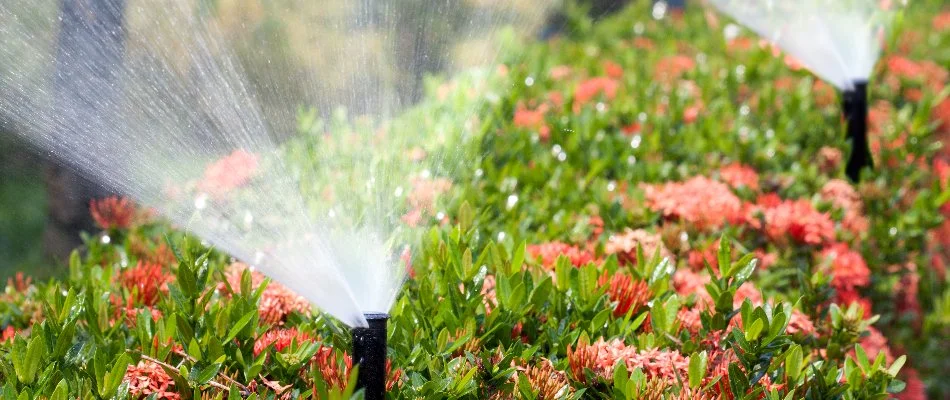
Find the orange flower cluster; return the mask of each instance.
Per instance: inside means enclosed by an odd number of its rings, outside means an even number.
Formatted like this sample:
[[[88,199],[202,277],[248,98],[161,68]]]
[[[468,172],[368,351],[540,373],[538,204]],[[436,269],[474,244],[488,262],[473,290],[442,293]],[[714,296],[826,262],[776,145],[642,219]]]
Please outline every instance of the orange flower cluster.
[[[690,57],[682,55],[674,55],[659,60],[655,66],[654,78],[658,81],[668,84],[673,82],[689,71],[695,68],[695,61]]]
[[[553,400],[558,398],[571,390],[569,384],[567,377],[565,372],[557,370],[549,360],[542,358],[539,363],[527,367],[519,368],[519,373],[518,378],[524,377],[528,381],[530,386],[536,390],[539,400]]]
[[[173,276],[166,274],[164,268],[161,264],[139,261],[135,267],[124,269],[120,274],[118,279],[121,285],[128,290],[132,295],[131,300],[139,304],[150,306],[154,306],[158,301],[161,294],[168,291],[168,283],[173,280]]]
[[[90,214],[97,226],[104,230],[119,229],[128,229],[133,225],[136,214],[136,209],[133,203],[129,199],[124,197],[111,196],[101,199],[90,201]]]
[[[309,301],[276,282],[270,282],[264,290],[258,305],[261,323],[282,325],[287,315],[293,312],[309,315],[311,308]],[[239,292],[240,288],[241,276],[248,266],[242,263],[235,263],[230,266],[225,274],[228,285],[223,282],[219,284],[218,289],[227,295],[231,295],[227,288],[229,284],[232,291]],[[256,271],[251,272],[252,289],[256,289],[265,279],[264,275]]]
[[[752,213],[761,212],[764,217],[764,231],[771,240],[781,242],[787,236],[800,243],[815,245],[826,243],[834,239],[834,223],[828,214],[817,211],[809,201],[804,199],[796,200],[781,200],[776,196],[762,196]],[[760,222],[750,217],[749,222],[757,229]]]
[[[547,269],[553,271],[556,265],[557,259],[561,256],[568,258],[574,267],[579,267],[595,261],[594,256],[591,252],[569,244],[557,241],[533,245],[527,245],[526,252],[531,259],[539,259],[542,266]]]
[[[155,363],[147,361],[140,361],[137,365],[128,367],[124,379],[129,385],[129,393],[134,398],[153,396],[149,398],[175,400],[181,399],[180,395],[174,391],[175,382],[168,374],[163,367]]]
[[[665,218],[682,220],[701,230],[716,229],[721,227],[728,222],[737,222],[743,219],[743,205],[741,201],[729,188],[726,184],[701,176],[696,176],[684,182],[672,182],[656,185],[645,185],[644,189],[647,206],[651,209],[662,214]]]
[[[258,156],[244,150],[236,150],[229,155],[211,164],[207,167],[201,180],[197,186],[198,190],[214,196],[222,196],[235,189],[245,185],[253,178],[257,171],[259,164]]]
[[[659,234],[654,234],[642,229],[632,230],[628,228],[621,234],[616,234],[609,237],[605,246],[605,254],[616,254],[621,265],[636,265],[637,261],[637,250],[638,246],[642,248],[644,256],[650,259],[658,250],[661,257],[670,259],[671,262],[675,263],[672,253],[666,248]]]

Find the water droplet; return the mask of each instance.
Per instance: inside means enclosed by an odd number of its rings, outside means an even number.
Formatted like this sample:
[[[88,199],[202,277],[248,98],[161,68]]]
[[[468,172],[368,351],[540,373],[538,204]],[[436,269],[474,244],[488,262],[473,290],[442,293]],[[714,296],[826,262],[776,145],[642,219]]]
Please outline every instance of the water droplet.
[[[684,243],[687,243],[689,239],[689,234],[686,232],[681,232],[679,236],[680,241]]]
[[[616,182],[611,180],[611,181],[608,182],[606,187],[607,189],[607,191],[612,192],[616,189]]]
[[[440,221],[444,219],[446,215],[445,214],[445,213],[440,211],[440,212],[437,213],[435,217],[436,217],[436,219]]]
[[[562,152],[557,155],[557,159],[562,162],[566,160],[566,153]]]
[[[629,165],[633,165],[635,164],[637,160],[635,156],[632,155],[627,158],[627,162]]]
[[[562,152],[562,149],[560,145],[558,144],[554,144],[552,147],[552,155],[558,156],[557,155]]]
[[[743,116],[747,116],[750,112],[750,107],[747,105],[742,105],[740,108],[740,114]]]
[[[648,115],[644,112],[640,112],[638,115],[638,121],[642,123],[647,121]]]
[[[533,85],[535,81],[533,77],[530,76],[526,78],[524,82],[526,86],[533,86]]]
[[[420,173],[420,175],[421,177],[426,179],[430,177],[432,175],[430,170],[426,169]]]
[[[328,211],[328,217],[332,219],[336,217],[336,215],[335,211],[331,209],[331,210]]]
[[[630,146],[634,149],[636,149],[640,147],[642,141],[642,137],[638,134],[639,135],[634,135],[632,139],[631,138]]]
[[[893,227],[889,228],[888,232],[890,236],[896,236],[897,232],[897,228],[896,227]]]
[[[506,236],[506,233],[504,232],[499,232],[497,235],[497,241],[500,242],[504,240]]]
[[[598,130],[595,135],[595,140],[597,141],[601,141],[605,138],[606,134],[603,129],[599,130]]]
[[[253,215],[248,211],[246,211],[244,217],[243,221],[245,225],[246,229],[250,229],[254,219]]]
[[[735,72],[738,78],[741,79],[743,78],[746,70],[746,67],[743,65],[738,65],[735,70]]]
[[[483,176],[484,173],[482,169],[480,168],[475,170],[475,175],[476,177],[480,177]]]
[[[111,237],[108,235],[103,235],[101,238],[101,243],[105,244],[109,244],[111,241]]]
[[[254,260],[254,264],[259,264],[264,260],[265,256],[265,254],[264,253],[260,251],[256,251],[255,253]]]
[[[518,196],[513,194],[508,196],[506,204],[506,209],[510,210],[517,204],[518,200]]]
[[[395,197],[401,197],[404,191],[404,189],[400,186],[395,189],[394,194]],[[477,172],[476,175],[478,175]]]
[[[194,203],[196,209],[198,210],[202,210],[206,208],[207,207],[208,199],[208,195],[204,193],[202,193],[197,196]]]
[[[601,113],[603,113],[606,111],[607,105],[602,102],[598,102],[596,105],[596,110]]]
[[[768,139],[773,139],[775,135],[775,131],[772,129],[767,129],[765,133],[765,137]]]
[[[634,33],[637,35],[641,35],[645,32],[645,26],[642,22],[638,22],[634,24]]]
[[[723,30],[723,33],[726,41],[731,41],[735,39],[739,35],[740,31],[740,27],[734,24],[730,23],[725,26]]]
[[[664,1],[658,1],[653,4],[652,14],[653,18],[659,20],[665,17],[667,10],[667,3]]]

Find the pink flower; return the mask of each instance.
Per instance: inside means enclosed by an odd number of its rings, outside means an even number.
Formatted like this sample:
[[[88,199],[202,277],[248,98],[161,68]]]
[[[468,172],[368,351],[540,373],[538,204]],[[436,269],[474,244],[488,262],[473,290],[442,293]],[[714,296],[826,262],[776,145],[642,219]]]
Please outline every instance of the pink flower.
[[[926,386],[919,376],[918,372],[914,369],[905,366],[901,371],[902,378],[906,383],[906,387],[902,392],[895,394],[896,400],[927,400]]]
[[[935,31],[942,31],[950,29],[950,11],[945,11],[935,16],[932,21],[932,25]]]
[[[648,378],[655,378],[670,381],[674,381],[687,375],[689,359],[681,355],[678,351],[670,350],[644,349],[639,351],[633,346],[628,347],[618,339],[607,342],[602,338],[592,344],[578,343],[576,350],[568,346],[568,362],[574,379],[583,383],[592,383],[587,381],[583,370],[588,369],[604,379],[611,380],[614,366],[618,360],[623,360],[629,370],[641,369]]]
[[[569,259],[572,265],[579,267],[595,261],[593,254],[588,251],[566,243],[556,241],[534,245],[528,245],[526,251],[531,259],[540,259],[540,263],[544,268],[554,271],[557,260],[560,256],[564,256]]]
[[[199,190],[215,196],[221,196],[234,189],[238,188],[247,184],[253,177],[256,174],[259,162],[257,155],[243,150],[235,150],[233,153],[211,164],[206,168],[203,178],[198,184]]]
[[[605,254],[616,254],[621,265],[635,265],[637,261],[637,250],[638,246],[642,248],[644,256],[649,260],[658,250],[661,258],[668,258],[672,263],[676,263],[672,255],[663,243],[660,235],[651,233],[642,229],[632,230],[628,228],[621,235],[612,235],[608,238],[605,248]]]
[[[873,327],[869,327],[868,330],[869,334],[866,336],[861,338],[859,342],[862,347],[865,351],[870,360],[874,360],[879,354],[884,353],[888,365],[892,363],[895,358],[890,348],[889,347],[887,339],[880,331]]]
[[[560,65],[552,68],[549,72],[549,77],[553,80],[557,81],[562,80],[570,76],[572,72],[571,68],[566,65]]]
[[[754,191],[759,190],[759,177],[756,171],[750,167],[739,163],[733,163],[719,168],[719,178],[734,188],[746,187]]]
[[[700,230],[715,229],[720,228],[728,222],[738,222],[742,217],[742,202],[725,184],[698,175],[684,182],[673,182],[657,185],[644,185],[644,192],[647,206],[667,218],[687,221]]]
[[[820,149],[818,155],[818,159],[819,169],[826,174],[830,174],[836,172],[840,167],[843,160],[843,154],[840,149],[825,146]]]
[[[821,253],[821,257],[831,262],[831,271],[833,275],[832,285],[839,290],[849,290],[859,287],[867,286],[870,282],[870,271],[865,261],[859,252],[851,250],[845,243],[836,243],[826,247]]]
[[[620,79],[623,75],[624,71],[622,67],[618,64],[612,61],[604,61],[602,65],[607,76],[614,79]]]
[[[712,299],[705,287],[706,284],[710,282],[711,278],[707,275],[694,272],[688,269],[678,269],[673,276],[672,285],[678,294],[685,297],[695,294],[697,296],[698,306],[704,308],[713,304]]]
[[[154,395],[156,399],[162,399],[177,400],[182,398],[175,390],[175,383],[162,366],[152,362],[143,360],[134,366],[130,365],[127,369],[123,380],[128,382],[129,392],[134,398],[151,396]]]
[[[845,212],[842,221],[843,227],[854,234],[859,234],[867,231],[869,224],[868,219],[863,215],[864,204],[860,196],[850,183],[840,179],[832,179],[823,186],[820,192],[821,197],[827,201],[831,202],[835,207]]]
[[[311,310],[310,303],[305,299],[284,286],[276,282],[270,282],[263,291],[258,307],[261,324],[270,324],[283,325],[285,318],[293,312],[309,315]],[[248,269],[247,265],[240,263],[235,263],[228,267],[225,276],[230,287],[236,293],[240,291],[241,285],[241,277],[244,271]],[[265,279],[264,275],[256,271],[251,271],[252,290],[256,290]],[[230,295],[224,282],[219,284],[219,289],[227,295]]]
[[[816,332],[815,327],[811,320],[804,314],[797,310],[793,309],[786,330],[788,334],[801,334],[806,336],[815,334]]]
[[[655,66],[654,78],[658,81],[665,83],[671,83],[695,67],[695,61],[690,57],[682,55],[675,55],[661,59]]]

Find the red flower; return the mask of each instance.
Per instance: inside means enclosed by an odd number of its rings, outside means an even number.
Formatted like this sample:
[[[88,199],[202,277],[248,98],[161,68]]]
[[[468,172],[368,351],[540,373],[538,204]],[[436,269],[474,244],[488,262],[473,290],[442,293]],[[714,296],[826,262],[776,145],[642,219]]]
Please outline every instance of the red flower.
[[[811,203],[805,199],[794,201],[788,200],[782,201],[776,205],[772,205],[777,197],[767,196],[760,198],[759,207],[753,209],[763,212],[765,222],[764,229],[770,239],[780,241],[788,235],[797,242],[814,245],[822,244],[831,241],[834,237],[834,224],[829,215],[815,210]],[[748,219],[755,228],[759,223],[753,218]]]
[[[352,358],[346,352],[342,352],[342,357],[331,347],[321,345],[314,357],[314,361],[325,382],[328,386],[337,390],[341,390],[345,389],[353,366]],[[401,381],[402,369],[393,370],[390,360],[386,361],[386,372],[387,378],[385,391],[390,391],[400,385]]]
[[[570,260],[570,263],[576,267],[580,267],[589,263],[595,261],[593,254],[587,251],[566,243],[556,241],[534,245],[528,245],[526,249],[527,253],[532,260],[540,259],[541,264],[544,268],[554,271],[557,260],[560,256],[564,256]]]
[[[270,330],[265,333],[256,339],[253,348],[254,355],[257,356],[272,344],[278,353],[295,342],[299,345],[305,342],[315,342],[315,339],[304,332],[299,331],[295,328],[285,329],[280,328]]]
[[[843,160],[843,154],[840,149],[825,146],[820,149],[818,155],[818,161],[819,169],[826,174],[830,174],[836,172],[840,167]]]
[[[695,122],[698,118],[700,114],[704,107],[701,103],[699,103],[686,107],[683,111],[683,120],[685,124],[691,124]]]
[[[515,110],[513,122],[514,126],[520,128],[530,128],[537,129],[543,126],[545,109],[542,106],[534,110],[530,110],[522,104],[519,104]]]
[[[572,72],[571,68],[566,65],[560,65],[552,68],[549,72],[549,77],[553,80],[557,81],[562,80],[570,76]]]
[[[605,248],[605,254],[616,254],[621,265],[636,265],[637,261],[637,250],[638,246],[642,248],[644,256],[649,260],[658,250],[661,258],[669,258],[671,263],[676,263],[671,252],[666,248],[660,235],[648,232],[642,229],[632,230],[628,228],[621,234],[617,235],[612,235],[608,238]]]
[[[165,399],[174,400],[181,399],[181,396],[174,391],[175,383],[161,365],[148,361],[140,361],[137,365],[128,367],[124,377],[124,381],[128,382],[129,392],[133,398],[145,397],[154,395],[156,399]]]
[[[253,178],[257,171],[259,161],[256,155],[243,150],[236,150],[229,155],[211,164],[206,168],[203,178],[198,184],[198,190],[217,196],[221,196],[232,190],[245,185]]]
[[[591,101],[597,96],[601,94],[608,100],[612,100],[616,95],[620,84],[617,80],[607,77],[596,77],[583,81],[577,85],[574,92],[574,113],[580,112],[580,108]]]
[[[686,376],[689,360],[677,351],[673,350],[665,350],[647,349],[639,351],[632,346],[628,347],[617,338],[607,343],[602,338],[592,344],[578,343],[575,351],[569,345],[567,351],[569,366],[574,379],[583,383],[588,383],[583,370],[588,369],[604,379],[611,380],[614,366],[618,360],[623,360],[627,366],[628,370],[641,369],[648,378],[654,378],[672,381]]]
[[[919,329],[923,315],[920,303],[918,297],[919,292],[920,276],[918,273],[916,264],[912,263],[906,264],[904,273],[901,277],[900,282],[896,290],[897,304],[897,310],[899,315],[909,315],[913,320],[914,327]]]
[[[901,371],[902,378],[906,383],[906,387],[902,392],[895,394],[896,400],[927,400],[926,386],[920,378],[918,373],[914,368],[904,367]],[[950,21],[948,21],[948,25],[950,25]]]
[[[161,293],[167,292],[168,288],[166,284],[172,280],[172,276],[165,273],[163,266],[161,264],[139,261],[135,267],[124,269],[119,276],[119,283],[132,293],[132,299],[137,303],[147,306],[154,306],[157,302]]]
[[[890,348],[889,347],[887,339],[880,331],[873,327],[869,327],[868,330],[869,334],[866,336],[861,338],[859,342],[862,347],[865,351],[870,360],[874,360],[879,354],[884,353],[888,365],[892,363],[895,358]]]
[[[852,290],[858,287],[862,287],[867,286],[870,282],[870,271],[861,254],[852,250],[845,243],[836,243],[826,247],[821,253],[822,258],[830,260],[833,277],[832,281],[832,285],[839,290]]]
[[[864,317],[869,317],[873,314],[871,301],[864,297],[855,289],[840,289],[842,290],[837,290],[835,302],[848,308],[852,304],[856,303],[862,308]]]
[[[607,293],[612,303],[616,303],[614,310],[614,316],[619,318],[625,316],[632,310],[634,315],[645,308],[653,295],[646,282],[634,279],[628,275],[619,272],[614,274],[610,279]],[[599,280],[601,285],[607,284],[607,276],[606,270]]]
[[[0,334],[0,343],[5,343],[11,340],[16,336],[17,332],[15,328],[11,325],[7,325]]]
[[[667,218],[684,220],[691,223],[698,229],[702,230],[719,228],[728,222],[739,222],[742,218],[742,202],[725,184],[698,175],[684,182],[673,182],[657,185],[648,185],[644,187],[647,206]]]
[[[758,190],[759,186],[759,177],[756,171],[750,167],[739,163],[734,163],[724,166],[719,169],[719,178],[734,188],[746,187],[754,191]]]
[[[932,21],[932,26],[935,31],[941,31],[950,29],[950,12],[942,12],[934,17]]]
[[[304,298],[298,295],[277,282],[270,282],[262,294],[258,307],[261,323],[282,325],[286,317],[293,312],[309,315],[311,308],[310,303]],[[248,269],[247,265],[240,263],[235,263],[230,266],[225,274],[228,284],[233,291],[240,292],[241,278],[244,270]],[[264,275],[256,271],[251,271],[252,290],[256,290],[265,279]],[[232,294],[227,291],[227,287],[223,282],[219,284],[219,289],[227,295]]]
[[[624,72],[622,67],[618,64],[614,62],[608,60],[603,62],[603,67],[605,72],[608,77],[616,79],[620,79],[623,75]]]
[[[130,200],[124,197],[111,196],[106,198],[90,201],[90,213],[96,225],[105,230],[118,229],[127,229],[131,227],[134,221],[136,211],[134,206]]]
[[[655,68],[654,78],[659,81],[665,83],[671,83],[675,80],[680,78],[681,76],[695,67],[695,61],[689,57],[681,55],[675,55],[661,59],[656,65]]]

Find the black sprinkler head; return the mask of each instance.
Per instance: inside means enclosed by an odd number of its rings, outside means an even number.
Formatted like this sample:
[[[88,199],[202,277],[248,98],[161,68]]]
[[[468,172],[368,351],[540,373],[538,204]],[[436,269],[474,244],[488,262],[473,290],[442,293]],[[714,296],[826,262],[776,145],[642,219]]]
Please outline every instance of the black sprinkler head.
[[[387,347],[387,323],[389,315],[385,313],[366,313],[364,315],[369,327],[359,327],[351,329],[353,342],[353,354],[354,360],[359,366],[357,380],[357,389],[363,389],[366,400],[385,400]]]
[[[873,161],[870,152],[867,134],[868,103],[867,94],[868,81],[855,81],[852,88],[844,91],[842,95],[842,112],[847,125],[847,138],[851,145],[851,153],[846,166],[846,173],[852,182],[857,182],[860,178],[861,169],[873,167]]]

